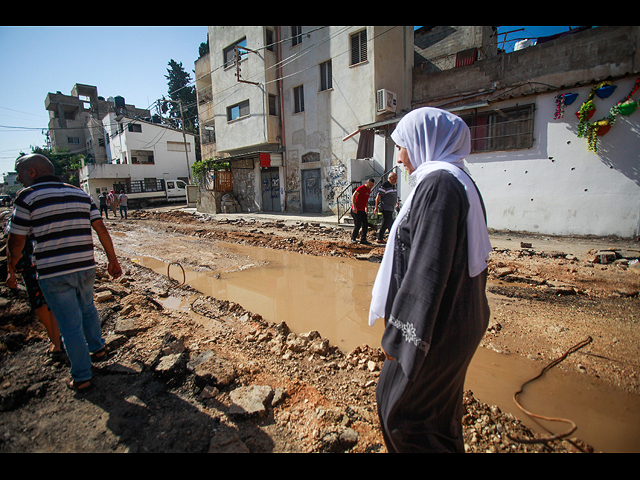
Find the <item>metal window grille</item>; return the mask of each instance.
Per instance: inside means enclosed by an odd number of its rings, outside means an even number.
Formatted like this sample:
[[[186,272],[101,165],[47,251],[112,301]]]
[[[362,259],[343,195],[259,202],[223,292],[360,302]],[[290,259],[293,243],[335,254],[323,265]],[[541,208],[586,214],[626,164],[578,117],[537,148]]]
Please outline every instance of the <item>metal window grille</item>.
[[[215,171],[215,190],[220,192],[227,191],[232,191],[233,189],[232,176],[232,172],[228,171]]]
[[[471,132],[471,151],[475,153],[480,152],[523,149],[533,147],[534,104],[505,109],[498,109],[491,111],[462,116],[469,127]]]
[[[332,89],[332,64],[330,60],[321,64],[320,63],[321,86],[320,90],[322,91]]]
[[[295,107],[294,113],[299,113],[304,111],[304,94],[303,87],[302,85],[298,87],[295,87],[294,90]]]
[[[351,36],[351,65],[353,65],[367,61],[367,38],[366,29],[352,35]]]

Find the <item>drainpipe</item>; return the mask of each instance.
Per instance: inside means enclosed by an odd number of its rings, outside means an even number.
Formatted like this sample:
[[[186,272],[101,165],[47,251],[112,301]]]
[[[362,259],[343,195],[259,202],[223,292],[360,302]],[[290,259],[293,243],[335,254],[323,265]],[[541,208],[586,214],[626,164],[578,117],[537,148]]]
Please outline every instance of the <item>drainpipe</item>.
[[[277,56],[278,67],[277,71],[278,81],[278,85],[281,108],[280,113],[281,133],[281,137],[283,161],[284,183],[284,213],[287,209],[287,164],[285,132],[284,111],[282,76],[282,67],[281,60],[282,62],[281,43],[281,26],[277,26],[277,39],[278,43]]]

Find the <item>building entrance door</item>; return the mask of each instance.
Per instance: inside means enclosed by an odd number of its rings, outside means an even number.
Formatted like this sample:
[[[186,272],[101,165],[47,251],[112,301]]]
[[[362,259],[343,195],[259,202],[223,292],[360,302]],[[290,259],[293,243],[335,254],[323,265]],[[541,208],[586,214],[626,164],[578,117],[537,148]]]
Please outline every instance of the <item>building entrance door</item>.
[[[264,212],[281,212],[280,194],[279,173],[279,168],[268,168],[261,170],[261,180],[262,208]]]
[[[303,213],[322,213],[322,197],[321,178],[320,169],[308,169],[306,170],[301,170],[302,178],[302,201]]]

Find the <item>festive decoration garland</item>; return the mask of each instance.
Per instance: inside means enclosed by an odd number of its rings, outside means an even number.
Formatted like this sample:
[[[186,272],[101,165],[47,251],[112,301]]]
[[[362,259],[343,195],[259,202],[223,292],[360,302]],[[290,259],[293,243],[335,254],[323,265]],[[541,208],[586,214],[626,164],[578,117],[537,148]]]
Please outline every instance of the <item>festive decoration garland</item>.
[[[574,102],[578,95],[579,94],[573,93],[567,93],[565,94],[559,94],[555,97],[556,101],[556,111],[554,115],[554,119],[558,120],[564,117],[565,106],[570,105]]]
[[[618,102],[618,112],[623,115],[629,115],[633,113],[638,107],[638,102],[630,100],[631,98],[640,88],[640,78],[638,78],[635,83],[634,88],[628,95]]]
[[[610,86],[612,82],[606,81],[597,84],[591,89],[586,101],[582,105],[576,114],[579,120],[577,131],[578,131],[577,136],[581,138],[587,135],[588,125],[588,121],[595,112],[595,107],[593,100],[596,94],[596,90],[605,86]]]
[[[597,137],[606,134],[614,123],[618,114],[629,115],[635,111],[638,107],[638,103],[631,101],[631,97],[640,89],[640,77],[635,82],[634,88],[628,95],[614,105],[610,110],[607,116],[589,125],[588,120],[595,111],[595,107],[593,104],[593,99],[596,94],[601,98],[608,98],[616,87],[611,88],[611,82],[600,82],[592,88],[587,99],[576,114],[579,119],[577,136],[580,138],[586,137],[587,141],[587,150],[597,154]],[[609,87],[607,92],[602,94],[598,94],[598,90],[605,87]]]

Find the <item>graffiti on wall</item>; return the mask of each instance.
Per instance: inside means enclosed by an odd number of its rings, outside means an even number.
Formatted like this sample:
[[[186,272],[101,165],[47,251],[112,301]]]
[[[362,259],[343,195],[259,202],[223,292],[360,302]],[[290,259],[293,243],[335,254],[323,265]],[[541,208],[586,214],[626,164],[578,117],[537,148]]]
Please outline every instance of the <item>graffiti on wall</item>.
[[[347,177],[347,169],[344,164],[340,163],[341,164],[325,167],[324,172],[325,182],[324,180],[325,200],[328,207],[333,210],[337,207],[337,197],[349,184]]]

